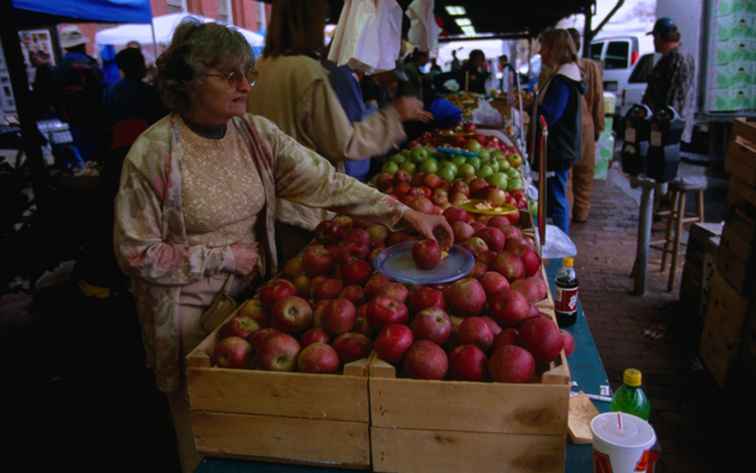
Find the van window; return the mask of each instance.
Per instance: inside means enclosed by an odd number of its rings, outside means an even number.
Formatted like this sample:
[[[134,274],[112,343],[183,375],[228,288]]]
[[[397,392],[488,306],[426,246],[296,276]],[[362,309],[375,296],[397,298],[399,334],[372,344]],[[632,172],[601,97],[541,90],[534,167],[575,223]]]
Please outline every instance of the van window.
[[[601,61],[601,57],[602,51],[604,44],[603,42],[600,42],[596,43],[592,43],[590,49],[590,58],[594,60]]]
[[[646,54],[641,57],[633,70],[633,71],[629,78],[629,83],[647,83],[649,75],[650,75],[654,65],[654,54]]]
[[[608,45],[604,61],[604,67],[606,70],[615,69],[623,69],[629,66],[630,44],[628,41],[611,41]]]

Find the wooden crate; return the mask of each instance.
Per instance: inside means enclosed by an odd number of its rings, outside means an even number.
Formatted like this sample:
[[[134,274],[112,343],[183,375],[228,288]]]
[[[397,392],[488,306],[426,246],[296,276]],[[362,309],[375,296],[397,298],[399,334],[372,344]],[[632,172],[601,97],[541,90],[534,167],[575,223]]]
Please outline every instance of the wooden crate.
[[[756,119],[750,118],[736,118],[733,123],[733,134],[743,140],[756,144]]]
[[[731,213],[726,222],[722,236],[717,261],[717,268],[724,277],[739,294],[750,294],[753,288],[754,280],[754,271],[753,267],[756,262],[756,218],[738,209],[732,209]]]
[[[728,174],[736,176],[744,183],[753,187],[756,186],[756,144],[744,140],[736,136],[730,144],[725,162],[725,167]]]
[[[702,320],[705,314],[711,280],[714,271],[722,230],[722,225],[709,223],[701,224],[697,223],[691,227],[688,242],[679,297],[687,310],[694,314]]]
[[[371,440],[373,470],[377,472],[408,473],[422,472],[447,473],[473,472],[478,473],[521,472],[564,473],[570,384],[569,369],[563,352],[560,361],[543,373],[540,383],[520,384],[481,382],[429,381],[397,378],[394,367],[376,358],[370,360]],[[553,310],[549,315],[555,320]]]
[[[346,468],[368,469],[370,465],[368,375],[368,359],[347,364],[342,375],[321,375],[298,373],[284,373],[255,370],[225,369],[211,366],[210,356],[213,352],[217,337],[217,329],[187,356],[187,373],[193,432],[197,449],[202,454],[215,457],[230,457]]]
[[[702,337],[700,344],[700,354],[703,362],[718,383],[724,386],[729,376],[732,365],[736,360],[743,337],[745,324],[749,308],[749,299],[739,294],[725,279],[719,272],[715,272],[712,283]]]
[[[756,187],[750,185],[742,181],[738,177],[734,176],[729,180],[728,201],[728,205],[731,207],[749,207],[756,210]]]

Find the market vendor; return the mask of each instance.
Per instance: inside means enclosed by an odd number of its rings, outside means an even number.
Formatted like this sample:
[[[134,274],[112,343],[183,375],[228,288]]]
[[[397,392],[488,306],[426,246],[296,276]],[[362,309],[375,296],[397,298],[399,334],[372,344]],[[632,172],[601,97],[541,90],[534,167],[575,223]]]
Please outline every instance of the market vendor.
[[[490,77],[490,73],[486,70],[486,57],[484,52],[478,48],[470,52],[468,60],[459,71],[458,80],[464,90],[480,94],[486,94],[486,84]]]
[[[580,158],[581,152],[582,95],[584,91],[580,69],[577,63],[578,57],[574,42],[566,29],[547,30],[541,37],[541,54],[544,64],[556,71],[546,82],[544,86],[539,92],[539,106],[548,126],[547,169],[552,176],[547,178],[547,192],[548,214],[554,225],[561,229],[564,233],[569,234],[570,212],[567,193],[569,173],[574,162]]]
[[[344,172],[344,160],[359,160],[382,155],[406,139],[401,122],[432,119],[431,115],[423,110],[422,103],[413,98],[401,98],[366,119],[354,124],[350,123],[329,81],[328,72],[321,63],[324,40],[324,29],[328,5],[327,0],[280,0],[273,4],[263,57],[258,63],[256,83],[249,95],[248,111],[269,119],[284,132],[308,148],[327,158],[339,171]],[[282,258],[293,256],[312,238],[312,230],[328,216],[324,211],[312,209],[286,199],[278,203],[277,217],[280,223],[279,228],[284,237],[279,250]]]
[[[245,113],[252,75],[252,53],[242,34],[223,25],[192,20],[182,23],[176,30],[170,47],[158,59],[158,84],[163,100],[172,112],[138,137],[126,159],[116,203],[115,248],[119,264],[131,277],[148,360],[155,373],[158,387],[167,394],[176,429],[183,472],[192,472],[199,459],[193,444],[185,382],[182,378],[183,358],[207,335],[200,322],[202,314],[221,289],[235,297],[278,271],[274,222],[280,199],[305,206],[334,209],[341,213],[392,226],[405,222],[430,239],[435,233],[451,240],[451,229],[442,217],[422,214],[338,171],[325,159],[288,136],[267,119]]]

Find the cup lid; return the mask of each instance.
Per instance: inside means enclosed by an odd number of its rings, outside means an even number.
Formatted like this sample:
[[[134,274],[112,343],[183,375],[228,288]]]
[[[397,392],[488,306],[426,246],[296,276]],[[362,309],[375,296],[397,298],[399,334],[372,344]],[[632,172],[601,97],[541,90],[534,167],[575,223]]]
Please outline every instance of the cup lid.
[[[617,416],[618,412],[608,412],[597,415],[591,422],[591,430],[594,436],[611,445],[626,448],[635,448],[650,447],[655,442],[656,438],[654,430],[648,422],[636,416],[621,412],[619,413],[622,421],[622,429],[619,428]]]

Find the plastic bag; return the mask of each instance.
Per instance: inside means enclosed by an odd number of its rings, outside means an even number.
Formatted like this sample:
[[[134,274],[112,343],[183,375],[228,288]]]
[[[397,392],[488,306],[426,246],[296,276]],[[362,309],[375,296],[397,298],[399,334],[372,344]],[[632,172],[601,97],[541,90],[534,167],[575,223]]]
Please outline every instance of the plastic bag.
[[[373,74],[394,69],[399,52],[401,37],[402,11],[396,0],[346,0],[335,32],[328,59],[340,65],[347,64],[351,69],[361,71],[367,74]]]
[[[485,100],[480,100],[478,108],[474,110],[472,115],[473,123],[480,125],[495,127],[500,128],[503,124],[503,118],[501,114]]]
[[[553,225],[547,224],[546,229],[546,240],[542,247],[542,257],[546,259],[560,259],[566,257],[572,257],[576,256],[577,252],[576,246],[569,236],[564,233],[561,229]]]
[[[434,13],[434,0],[414,0],[407,8],[406,13],[411,22],[408,34],[408,40],[420,50],[427,52],[438,49],[438,38],[441,30],[436,21]]]

